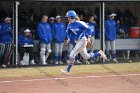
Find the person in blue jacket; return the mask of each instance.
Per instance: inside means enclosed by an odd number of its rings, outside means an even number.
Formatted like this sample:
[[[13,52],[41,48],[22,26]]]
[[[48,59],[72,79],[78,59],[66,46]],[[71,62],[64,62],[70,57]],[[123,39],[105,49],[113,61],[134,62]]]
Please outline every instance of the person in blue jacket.
[[[94,48],[95,35],[95,29],[97,28],[95,28],[97,24],[96,24],[95,20],[96,16],[97,15],[91,14],[88,15],[88,20],[87,24],[91,30],[91,43],[88,47],[87,45],[87,49],[89,52],[93,52],[94,51],[93,46]],[[87,64],[94,63],[94,60],[92,58],[90,61],[86,60],[85,63]]]
[[[12,42],[12,33],[11,20],[13,18],[7,17],[3,20],[5,21],[1,24],[0,33],[0,43],[5,43],[3,44],[10,42]]]
[[[116,56],[115,43],[116,38],[117,24],[115,20],[114,19],[116,15],[116,14],[113,13],[108,16],[109,17],[105,22],[105,34],[106,48],[106,54],[109,62],[110,58],[110,52],[109,48],[111,45],[111,56],[113,61],[117,63],[119,62],[116,60]]]
[[[20,34],[18,37],[18,47],[19,45],[18,50],[20,57],[20,61],[19,65],[24,65],[23,60],[24,54],[25,52],[29,53],[29,60],[30,62],[28,63],[35,64],[34,59],[34,49],[33,48],[34,42],[30,35],[30,31],[31,32],[29,29],[25,29],[27,30],[24,30],[24,34]]]
[[[47,60],[51,52],[51,46],[52,36],[52,32],[51,27],[49,23],[47,23],[48,21],[48,16],[46,15],[42,15],[41,18],[41,22],[38,24],[37,31],[39,37],[40,49],[41,50],[40,53],[40,59],[43,65],[46,65],[47,64],[46,60]],[[47,50],[47,55],[46,53]]]
[[[62,22],[61,21],[61,16],[60,15],[56,16],[55,20],[56,18],[56,22],[53,24],[52,29],[53,33],[53,37],[55,45],[55,64],[63,64],[62,59],[63,44],[66,37],[66,27],[64,23]]]
[[[51,45],[51,49],[52,51],[47,61],[49,61],[51,63],[55,62],[54,61],[54,45],[55,45],[53,40],[52,38]],[[55,21],[55,18],[54,17],[50,17],[49,19],[49,23],[51,27],[52,30],[52,27]]]

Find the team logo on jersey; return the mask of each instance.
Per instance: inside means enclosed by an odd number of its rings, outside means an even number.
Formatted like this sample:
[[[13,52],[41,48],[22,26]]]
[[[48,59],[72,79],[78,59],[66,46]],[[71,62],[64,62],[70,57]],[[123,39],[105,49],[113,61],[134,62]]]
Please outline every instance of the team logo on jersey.
[[[73,29],[69,29],[74,32],[80,31],[79,30],[79,28],[75,28]]]
[[[69,29],[76,35],[78,34],[75,32],[79,31],[79,28],[75,28],[73,29]]]

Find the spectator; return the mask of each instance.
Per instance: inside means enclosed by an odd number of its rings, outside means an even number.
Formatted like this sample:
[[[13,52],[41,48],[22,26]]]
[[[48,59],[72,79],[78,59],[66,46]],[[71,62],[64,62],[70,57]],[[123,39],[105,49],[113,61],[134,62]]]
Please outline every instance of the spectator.
[[[55,64],[59,64],[57,63],[62,64],[63,64],[62,60],[62,56],[63,44],[66,37],[66,27],[64,23],[62,22],[61,21],[61,16],[57,15],[59,16],[56,16],[56,22],[54,23],[52,28],[54,41],[55,45]]]
[[[49,58],[48,59],[50,63],[53,63],[54,53],[54,41],[52,39],[51,44],[52,53],[51,53]],[[50,17],[49,19],[49,23],[51,27],[52,30],[52,27],[55,21],[54,17]]]
[[[95,21],[96,15],[92,14],[89,14],[88,17],[88,23],[87,24],[91,30],[91,42],[92,40],[90,47],[89,45],[87,50],[90,52],[93,52],[93,48],[95,39],[95,30],[96,22]],[[93,61],[95,60],[90,60],[91,63],[95,62]],[[88,61],[85,63],[90,63]]]
[[[0,43],[3,43],[4,44],[12,42],[12,33],[11,20],[13,18],[7,17],[4,19],[4,22],[1,21],[0,26]],[[3,58],[1,63],[3,68],[4,67],[5,69],[6,65],[6,62],[5,64],[4,60]],[[4,49],[4,51],[5,51],[5,50]],[[7,50],[6,51],[7,53]]]
[[[52,25],[53,24],[55,19],[53,18],[55,17],[50,17],[49,20],[50,25]]]
[[[4,44],[8,42],[12,42],[12,33],[11,20],[13,18],[7,17],[4,19],[4,23],[1,24],[0,35],[0,43],[4,43]]]
[[[39,38],[40,48],[41,52],[40,50],[40,58],[43,65],[46,65],[47,64],[46,60],[47,60],[51,52],[51,48],[52,34],[51,27],[49,23],[47,23],[48,21],[48,16],[44,15],[41,16],[41,21],[38,25],[37,30]],[[46,55],[46,51],[47,49],[47,53]]]
[[[109,62],[110,59],[109,46],[111,46],[111,56],[113,61],[117,63],[119,62],[116,60],[116,55],[115,44],[116,36],[117,24],[115,20],[114,19],[116,15],[116,14],[113,13],[109,15],[109,17],[105,22],[105,33],[106,47],[106,54]]]
[[[30,60],[29,64],[30,62],[33,66],[35,64],[34,59],[34,51],[33,47],[34,43],[33,39],[30,37],[30,32],[32,32],[28,29],[24,30],[24,34],[25,35],[21,34],[18,36],[18,47],[19,45],[18,50],[20,57],[20,63],[18,64],[23,65],[24,65],[23,60],[24,54],[25,52],[29,53],[29,62]]]

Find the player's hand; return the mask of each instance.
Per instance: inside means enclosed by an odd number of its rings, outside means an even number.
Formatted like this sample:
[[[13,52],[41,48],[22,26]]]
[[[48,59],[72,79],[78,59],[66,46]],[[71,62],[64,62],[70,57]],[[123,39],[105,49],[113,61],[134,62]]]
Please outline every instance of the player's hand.
[[[76,45],[78,41],[76,39],[75,41]]]
[[[67,44],[69,44],[70,40],[71,39],[67,39]]]
[[[92,42],[90,38],[87,39],[88,43],[89,44],[93,43]]]

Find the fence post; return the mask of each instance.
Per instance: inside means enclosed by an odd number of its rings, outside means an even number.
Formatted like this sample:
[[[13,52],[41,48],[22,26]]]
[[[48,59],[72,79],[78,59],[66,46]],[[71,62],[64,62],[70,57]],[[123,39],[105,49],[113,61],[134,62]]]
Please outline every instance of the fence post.
[[[13,4],[13,43],[14,47],[12,48],[14,48],[13,59],[13,64],[15,67],[18,61],[18,8],[19,2],[18,1],[14,1]]]
[[[102,49],[105,53],[105,29],[104,25],[105,21],[105,2],[101,2],[100,7],[100,35],[101,45],[100,43],[101,47],[101,51]],[[103,61],[103,60],[102,59],[102,61]]]

